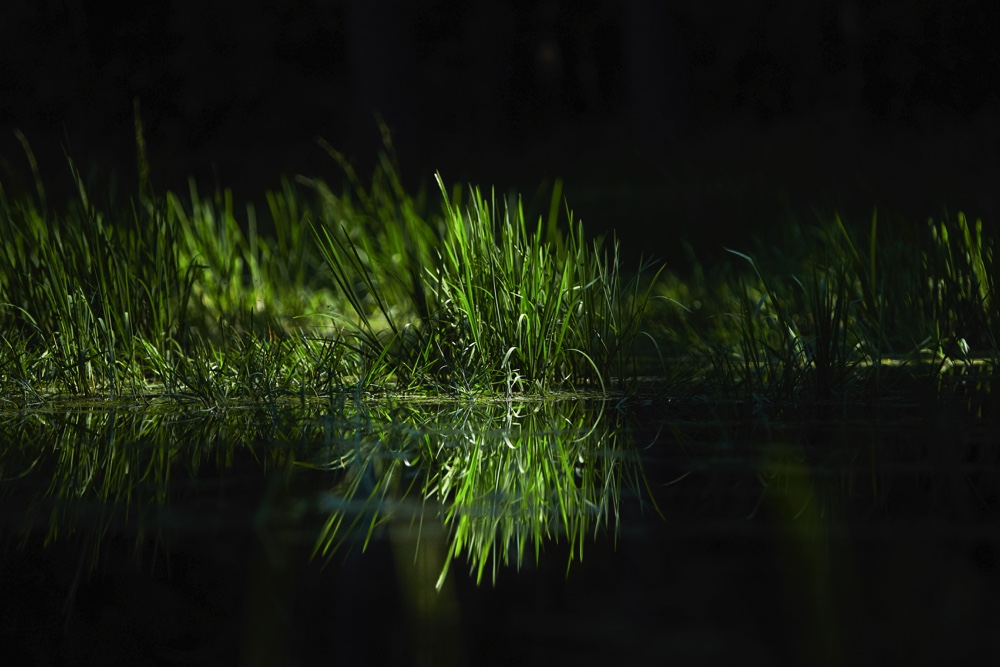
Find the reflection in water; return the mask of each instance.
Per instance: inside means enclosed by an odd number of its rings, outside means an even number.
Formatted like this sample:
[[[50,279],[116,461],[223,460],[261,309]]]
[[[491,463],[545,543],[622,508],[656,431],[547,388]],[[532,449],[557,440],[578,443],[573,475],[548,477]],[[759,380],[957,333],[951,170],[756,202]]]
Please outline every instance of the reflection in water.
[[[966,410],[925,412],[919,421],[891,416],[881,420],[767,419],[760,411],[743,417],[720,405],[690,406],[677,413],[625,414],[604,401],[544,401],[355,403],[344,400],[312,411],[254,408],[209,412],[166,409],[92,411],[85,409],[28,413],[0,422],[0,494],[4,509],[0,530],[22,536],[43,534],[47,545],[74,535],[94,559],[108,535],[131,535],[137,545],[154,541],[166,549],[173,534],[235,530],[222,522],[244,521],[260,534],[281,531],[311,545],[312,556],[328,562],[342,549],[367,546],[373,536],[408,535],[414,551],[440,562],[434,584],[441,587],[455,559],[465,557],[477,582],[488,572],[494,581],[499,567],[537,559],[547,544],[565,542],[570,562],[582,557],[587,538],[617,531],[624,488],[654,516],[662,506],[672,516],[699,514],[717,520],[785,517],[807,539],[844,528],[851,516],[896,517],[949,511],[956,522],[974,521],[995,496],[989,489],[999,461],[989,428],[966,417]],[[650,464],[657,468],[653,494],[645,477]]]
[[[181,486],[198,487],[200,478],[236,469],[248,459],[264,473],[293,461],[294,449],[275,446],[276,425],[261,413],[234,411],[223,415],[168,412],[68,410],[64,412],[31,413],[15,422],[5,422],[0,429],[0,475],[7,506],[26,508],[24,519],[18,527],[24,536],[44,529],[46,545],[69,536],[79,536],[96,563],[104,537],[119,531],[133,532],[137,546],[148,539],[162,540],[168,528],[181,528],[182,517],[169,511]],[[210,515],[202,515],[204,521],[212,523]]]
[[[195,645],[200,654],[150,653],[165,662],[213,664],[221,656],[241,655],[243,664],[277,664],[318,655],[350,663],[451,664],[477,662],[489,637],[516,637],[489,648],[497,660],[654,662],[668,655],[698,659],[707,644],[747,663],[850,661],[857,655],[960,657],[984,646],[1000,612],[997,528],[1000,460],[995,424],[980,406],[955,403],[901,405],[862,420],[832,407],[816,413],[778,406],[698,402],[627,405],[629,415],[602,401],[356,404],[346,400],[306,411],[254,408],[209,412],[168,409],[93,411],[70,409],[6,416],[0,426],[0,599],[29,600],[36,610],[1,617],[0,641],[22,648],[23,665],[85,653],[100,636],[93,664],[120,664],[135,635],[174,651]],[[880,629],[888,625],[921,637],[910,653]]]
[[[466,554],[478,582],[490,566],[494,581],[499,564],[520,566],[527,553],[537,558],[546,540],[568,540],[571,560],[582,557],[585,539],[616,522],[623,479],[638,480],[641,476],[637,456],[627,450],[620,416],[598,404],[575,401],[567,403],[487,403],[445,406],[434,410],[412,405],[380,422],[369,417],[362,425],[337,424],[342,430],[327,439],[335,444],[323,452],[322,466],[342,472],[341,481],[323,497],[323,505],[332,511],[317,543],[317,552],[330,556],[352,531],[362,530],[365,542],[380,524],[415,526],[418,539],[428,524],[442,521],[449,537],[436,587],[442,586],[454,558]]]
[[[101,554],[111,542],[131,541],[131,553],[170,565],[175,543],[242,533],[256,534],[249,556],[242,652],[251,661],[286,655],[287,632],[273,622],[273,609],[289,605],[295,565],[305,551],[322,563],[353,558],[350,552],[366,549],[375,535],[391,549],[400,600],[408,619],[410,650],[428,664],[458,663],[463,655],[457,594],[447,573],[456,559],[466,558],[477,584],[488,569],[494,581],[499,567],[538,561],[547,542],[568,544],[568,564],[582,558],[586,540],[616,529],[623,481],[638,486],[642,476],[623,415],[599,401],[418,403],[363,405],[345,402],[313,412],[252,409],[219,412],[71,410],[33,413],[0,427],[1,500],[8,511],[0,531],[15,533],[22,542],[41,536],[46,548],[71,540],[80,555],[73,589],[102,562]]]
[[[1,427],[0,473],[10,505],[28,508],[20,528],[25,534],[45,527],[47,544],[67,535],[81,534],[95,559],[105,536],[114,530],[127,530],[140,543],[150,538],[164,540],[172,528],[203,530],[205,526],[182,526],[190,517],[191,502],[205,502],[209,488],[236,496],[274,472],[279,473],[254,518],[257,525],[322,514],[314,555],[329,558],[348,542],[366,545],[375,531],[412,538],[417,555],[434,553],[441,566],[434,583],[440,589],[454,558],[466,555],[478,582],[489,566],[495,579],[498,565],[521,564],[527,553],[538,559],[545,540],[568,540],[571,560],[582,557],[585,540],[616,523],[622,482],[642,479],[637,456],[627,450],[622,415],[599,402],[577,401],[562,402],[492,402],[465,404],[341,405],[315,414],[252,409],[213,413],[165,411],[76,411],[33,413]],[[200,522],[213,523],[211,513],[197,514]],[[172,512],[172,504],[184,505],[185,513]]]

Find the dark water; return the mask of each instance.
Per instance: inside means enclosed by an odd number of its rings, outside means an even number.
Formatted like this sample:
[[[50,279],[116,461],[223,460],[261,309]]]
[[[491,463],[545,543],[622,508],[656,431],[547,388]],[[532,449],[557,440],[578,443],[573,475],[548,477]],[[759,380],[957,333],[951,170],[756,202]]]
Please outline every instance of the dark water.
[[[282,409],[92,411],[69,407],[5,417],[0,427],[0,579],[2,664],[293,664],[967,664],[1000,657],[1000,453],[995,422],[983,405],[966,402],[811,408],[662,401],[644,404],[574,400],[542,403],[332,405]]]

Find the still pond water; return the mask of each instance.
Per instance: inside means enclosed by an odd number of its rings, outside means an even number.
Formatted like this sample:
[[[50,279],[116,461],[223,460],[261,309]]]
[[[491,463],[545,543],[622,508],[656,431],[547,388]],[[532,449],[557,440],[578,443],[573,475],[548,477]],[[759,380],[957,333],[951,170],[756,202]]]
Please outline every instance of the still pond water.
[[[574,399],[483,403],[400,401],[358,404],[342,397],[320,405],[202,411],[196,408],[60,406],[0,418],[0,601],[3,664],[185,665],[446,664],[969,664],[1000,655],[1000,439],[991,405],[962,400],[786,408],[700,401]]]

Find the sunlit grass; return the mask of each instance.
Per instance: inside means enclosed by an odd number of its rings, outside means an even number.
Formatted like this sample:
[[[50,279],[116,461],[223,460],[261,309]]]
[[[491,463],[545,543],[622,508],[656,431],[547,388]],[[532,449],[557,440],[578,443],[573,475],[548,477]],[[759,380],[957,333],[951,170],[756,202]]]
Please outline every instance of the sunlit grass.
[[[470,187],[468,205],[438,177],[440,209],[406,193],[387,153],[367,189],[340,155],[329,149],[354,187],[339,195],[323,180],[301,178],[267,194],[270,234],[261,234],[254,206],[239,207],[226,189],[204,198],[192,182],[186,197],[171,191],[157,197],[146,188],[125,207],[107,211],[96,207],[76,171],[77,198],[65,211],[54,213],[40,185],[35,195],[12,199],[0,190],[0,233],[8,241],[0,258],[0,318],[4,323],[0,393],[9,400],[35,401],[46,396],[69,394],[115,399],[160,396],[223,405],[291,394],[310,398],[350,384],[358,391],[416,391],[491,395],[621,385],[634,370],[633,348],[651,283],[622,277],[616,246],[586,239],[581,223],[561,217],[560,189],[554,190],[548,219],[529,222],[518,202],[500,204]]]
[[[438,174],[431,193],[408,193],[388,150],[369,181],[362,181],[339,152],[326,147],[348,184],[341,189],[318,177],[287,180],[265,195],[266,212],[241,204],[227,190],[154,193],[146,179],[128,204],[100,207],[70,163],[76,198],[62,210],[49,201],[36,171],[34,192],[13,197],[0,185],[0,431],[10,443],[0,457],[4,481],[43,477],[47,485],[27,516],[53,541],[92,523],[85,514],[98,504],[103,513],[88,545],[96,552],[113,523],[156,531],[180,471],[195,476],[211,456],[222,469],[240,455],[299,480],[315,471],[317,513],[308,535],[314,558],[334,559],[342,546],[401,528],[440,528],[438,586],[463,558],[477,583],[539,554],[550,541],[566,541],[572,563],[594,537],[616,529],[623,486],[649,490],[628,436],[630,414],[685,403],[727,442],[710,437],[713,456],[727,456],[737,428],[794,448],[769,450],[754,478],[761,482],[757,506],[781,490],[790,508],[862,495],[884,503],[892,476],[876,468],[875,437],[844,454],[854,465],[850,477],[816,491],[796,483],[813,451],[800,443],[832,441],[830,421],[818,421],[823,434],[771,432],[772,424],[794,412],[829,417],[831,405],[862,405],[870,416],[884,404],[907,401],[954,411],[957,425],[996,413],[994,388],[999,358],[993,233],[988,226],[961,215],[914,225],[903,221],[819,221],[815,226],[787,225],[750,248],[730,248],[725,261],[680,274],[656,263],[622,267],[615,239],[591,238],[555,186],[547,212],[529,215],[520,200],[477,187],[451,186]],[[162,405],[195,409],[211,423],[190,427]],[[311,416],[293,425],[279,424],[290,405]],[[84,408],[45,412],[69,398],[88,400]],[[114,412],[124,404],[144,407],[126,419]],[[239,446],[212,446],[226,432]],[[872,465],[856,463],[865,445]]]
[[[564,202],[557,182],[546,213],[531,219],[516,196],[500,198],[477,187],[450,187],[439,174],[434,192],[412,195],[404,189],[389,146],[368,184],[362,181],[341,154],[325,146],[348,183],[343,191],[316,177],[286,180],[266,195],[267,213],[237,203],[227,189],[204,197],[193,183],[186,193],[154,193],[147,178],[126,205],[99,207],[70,162],[77,197],[61,211],[48,201],[38,173],[35,192],[13,197],[0,187],[0,398],[9,406],[35,406],[54,396],[75,395],[121,400],[167,399],[221,406],[296,398],[302,402],[347,389],[357,395],[390,392],[508,397],[565,390],[631,392],[655,379],[660,392],[740,400],[868,400],[884,393],[887,363],[946,378],[960,373],[988,379],[996,373],[998,312],[993,299],[996,280],[992,232],[963,216],[915,225],[900,221],[854,224],[836,219],[810,227],[786,226],[751,248],[731,248],[727,260],[680,275],[659,264],[622,267],[615,239],[592,239]]]

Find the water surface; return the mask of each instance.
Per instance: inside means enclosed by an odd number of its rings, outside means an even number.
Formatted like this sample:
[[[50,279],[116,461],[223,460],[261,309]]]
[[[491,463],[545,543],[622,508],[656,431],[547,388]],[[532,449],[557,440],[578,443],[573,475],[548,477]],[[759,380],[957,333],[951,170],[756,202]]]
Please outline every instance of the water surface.
[[[198,408],[66,405],[6,416],[0,423],[2,641],[13,664],[402,664],[684,663],[803,664],[959,663],[1000,651],[994,631],[1000,618],[1000,458],[991,411],[969,401],[809,407],[663,400],[384,401],[366,405],[338,397],[320,405],[212,410]]]

